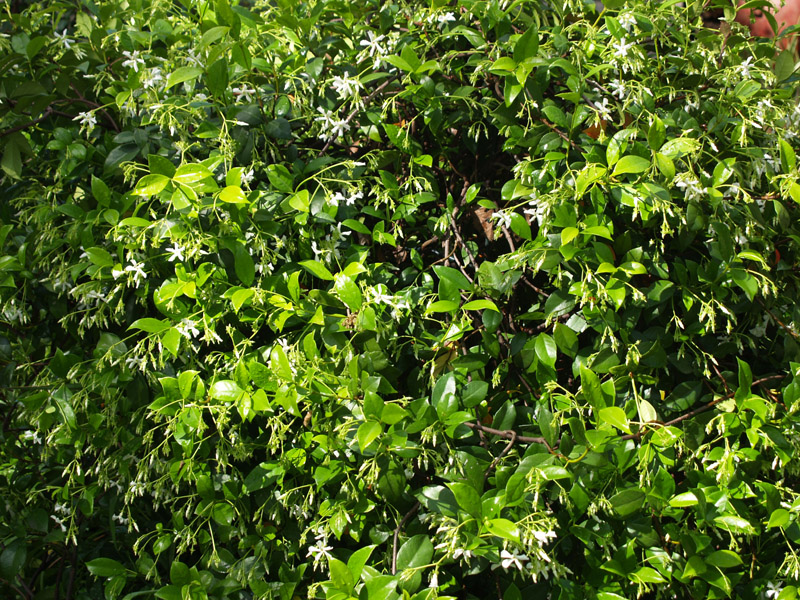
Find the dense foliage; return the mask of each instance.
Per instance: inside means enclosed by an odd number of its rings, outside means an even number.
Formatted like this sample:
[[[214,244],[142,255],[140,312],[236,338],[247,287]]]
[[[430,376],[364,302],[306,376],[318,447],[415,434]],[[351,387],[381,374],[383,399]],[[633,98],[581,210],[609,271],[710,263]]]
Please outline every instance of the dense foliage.
[[[0,591],[23,598],[311,598],[377,600],[401,598],[794,598],[799,577],[800,291],[797,76],[792,52],[776,53],[775,40],[749,40],[730,1],[719,0],[720,29],[704,28],[701,2],[610,0],[601,15],[592,2],[343,0],[87,0],[7,3],[0,31],[0,412]]]

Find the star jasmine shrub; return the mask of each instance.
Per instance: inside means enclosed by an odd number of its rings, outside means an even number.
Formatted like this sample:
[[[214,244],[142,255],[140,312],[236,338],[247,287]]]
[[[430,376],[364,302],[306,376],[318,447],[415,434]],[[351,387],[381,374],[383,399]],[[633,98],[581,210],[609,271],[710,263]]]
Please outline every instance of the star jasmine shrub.
[[[73,2],[9,2],[0,25],[0,374],[0,595],[11,598],[312,599],[326,600],[796,598],[799,581],[800,288],[797,73],[794,53],[736,23],[736,2],[582,1],[546,4],[524,0],[308,0],[77,0]]]

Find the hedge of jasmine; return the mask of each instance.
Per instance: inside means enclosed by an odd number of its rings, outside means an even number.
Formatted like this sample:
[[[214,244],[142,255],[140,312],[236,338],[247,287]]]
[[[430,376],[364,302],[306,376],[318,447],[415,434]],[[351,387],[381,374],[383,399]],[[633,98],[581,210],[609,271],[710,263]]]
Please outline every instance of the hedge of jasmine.
[[[703,24],[703,2],[608,0],[600,13],[594,2],[343,0],[65,0],[6,4],[0,31],[0,422],[0,591],[17,598],[458,599],[795,598],[800,574],[798,513],[800,363],[798,134],[795,57],[771,40],[750,40],[730,1],[717,1],[718,29]]]

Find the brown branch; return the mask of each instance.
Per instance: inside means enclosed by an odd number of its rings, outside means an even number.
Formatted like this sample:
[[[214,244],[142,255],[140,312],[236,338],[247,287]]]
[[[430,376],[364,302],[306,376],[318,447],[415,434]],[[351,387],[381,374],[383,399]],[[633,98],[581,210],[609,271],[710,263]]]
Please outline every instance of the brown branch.
[[[535,437],[518,435],[515,431],[509,430],[501,430],[489,427],[486,426],[479,422],[466,422],[462,424],[476,430],[492,434],[509,440],[513,438],[516,441],[524,443],[537,443],[545,445],[551,452],[553,449],[543,437]]]
[[[399,534],[402,529],[419,509],[421,505],[418,500],[415,504],[406,514],[395,529],[393,537],[392,556],[391,574],[395,575],[397,570],[396,568],[396,564],[398,549],[398,540]]]
[[[484,474],[484,484],[489,476],[491,472],[496,466],[499,462],[511,449],[515,443],[517,438],[516,432],[512,431],[512,435],[503,451],[497,456],[486,470]]]
[[[723,396],[691,411],[664,423],[653,422],[663,427],[671,426],[698,415],[711,409],[719,403],[723,401],[734,397],[736,392],[731,392]],[[755,380],[751,385],[756,385],[774,380],[783,379],[786,375],[774,375]],[[640,431],[634,434],[628,434],[621,437],[620,440],[640,439],[642,435],[647,431]]]
[[[551,447],[543,437],[535,437],[518,435],[514,430],[501,430],[485,426],[479,422],[466,422],[462,424],[475,430],[492,434],[508,440],[525,443],[537,443],[545,445],[551,454],[558,449],[560,442]],[[674,425],[711,409],[720,402],[735,397],[735,391],[730,393],[666,422],[652,421],[647,423],[665,427]],[[783,379],[786,375],[772,375],[753,381],[751,385],[757,385],[776,380]],[[624,435],[618,439],[623,440],[640,439],[646,430]]]
[[[52,106],[48,106],[45,111],[43,115],[26,123],[10,128],[0,132],[0,138],[1,138],[26,129],[34,125],[47,119],[53,112]]]

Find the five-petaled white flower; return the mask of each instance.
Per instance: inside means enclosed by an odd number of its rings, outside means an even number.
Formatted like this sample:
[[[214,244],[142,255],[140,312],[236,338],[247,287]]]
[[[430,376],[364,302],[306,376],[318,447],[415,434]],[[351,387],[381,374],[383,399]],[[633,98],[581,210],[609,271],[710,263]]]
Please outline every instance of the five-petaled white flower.
[[[780,594],[782,587],[779,583],[772,582],[768,582],[767,587],[765,594],[768,599],[773,598],[777,598]]]
[[[514,566],[520,570],[524,570],[524,563],[528,562],[529,560],[528,556],[521,554],[511,553],[506,550],[502,550],[500,555],[502,568],[507,569],[512,566]]]
[[[123,271],[133,273],[134,283],[139,283],[142,281],[147,279],[147,275],[144,269],[144,263],[133,262],[133,263],[125,267]]]
[[[336,92],[340,99],[346,99],[350,97],[358,95],[363,86],[358,79],[347,74],[343,76],[335,76],[331,85]]]
[[[75,41],[67,37],[67,33],[66,29],[61,32],[62,33],[54,32],[55,37],[59,40],[58,41],[66,48],[64,49],[69,50],[74,42]]]
[[[165,250],[170,254],[167,261],[172,262],[176,260],[180,261],[184,261],[183,248],[176,243],[178,242],[174,242],[172,247]]]
[[[80,120],[81,129],[86,128],[87,136],[93,130],[97,122],[95,115],[91,112],[82,112],[72,119],[76,121]]]
[[[145,62],[139,55],[139,51],[134,50],[133,52],[125,51],[124,50],[122,54],[128,59],[122,62],[122,66],[126,67],[130,67],[134,69],[134,71],[138,73],[139,65],[145,66]]]
[[[256,92],[254,88],[249,87],[246,83],[241,88],[237,87],[232,88],[232,92],[236,97],[236,101],[244,100],[249,103],[252,102],[253,96]]]
[[[364,39],[360,41],[360,45],[364,47],[369,51],[369,55],[372,57],[376,55],[383,55],[385,52],[385,48],[379,43],[386,37],[383,35],[375,35],[372,31],[368,31],[367,34],[370,39]]]
[[[626,39],[624,36],[620,41],[613,45],[614,51],[614,56],[619,58],[623,58],[627,57],[628,51],[635,45],[631,42],[626,44]]]
[[[438,16],[436,21],[441,25],[450,22],[455,22],[456,18],[453,12],[448,12]]]
[[[255,170],[251,169],[246,172],[242,171],[241,176],[241,185],[245,186],[249,186],[249,184],[253,181],[254,177],[254,171]]]
[[[328,559],[334,558],[330,552],[333,548],[330,546],[326,545],[324,539],[320,539],[316,545],[309,546],[307,557],[312,557],[314,560],[315,566],[320,564],[320,563],[323,558]]]

